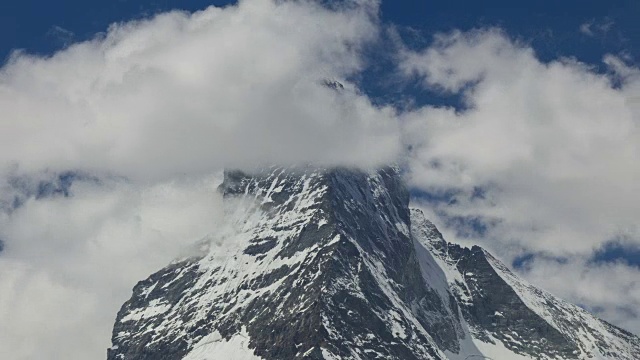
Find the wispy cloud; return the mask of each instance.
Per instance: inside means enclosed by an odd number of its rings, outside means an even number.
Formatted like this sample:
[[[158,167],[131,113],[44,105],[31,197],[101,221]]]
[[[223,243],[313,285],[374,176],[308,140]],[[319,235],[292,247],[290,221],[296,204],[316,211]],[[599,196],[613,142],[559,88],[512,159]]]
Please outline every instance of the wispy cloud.
[[[578,29],[581,34],[591,37],[602,36],[606,36],[615,24],[615,22],[609,18],[604,18],[600,20],[593,20],[587,21],[581,24]]]
[[[75,33],[58,25],[53,25],[47,33],[47,36],[55,41],[59,46],[65,47],[73,43],[75,37]]]
[[[332,11],[313,4],[276,3],[266,0],[252,0],[224,9],[212,8],[192,14],[173,12],[162,14],[149,20],[113,25],[103,37],[73,45],[49,58],[17,54],[0,71],[0,105],[3,109],[1,142],[7,151],[0,151],[0,170],[16,165],[23,171],[82,169],[116,174],[135,179],[156,179],[181,173],[208,172],[230,163],[247,166],[263,163],[282,163],[302,161],[321,163],[379,163],[392,161],[400,146],[392,109],[379,109],[358,93],[346,79],[362,67],[359,48],[376,36],[377,30],[367,5]],[[337,92],[321,84],[327,78],[345,84],[345,91]]]

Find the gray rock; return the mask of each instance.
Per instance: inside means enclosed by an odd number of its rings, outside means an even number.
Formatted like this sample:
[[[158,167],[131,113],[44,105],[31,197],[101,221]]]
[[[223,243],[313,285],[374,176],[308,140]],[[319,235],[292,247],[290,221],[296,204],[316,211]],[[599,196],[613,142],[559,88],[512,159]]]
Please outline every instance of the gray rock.
[[[473,344],[501,344],[513,353],[535,358],[575,359],[606,352],[620,359],[638,359],[640,344],[638,338],[599,320],[579,308],[555,298],[521,281],[497,260],[478,246],[470,249],[447,243],[435,227],[417,210],[409,210],[409,196],[396,168],[386,168],[370,173],[346,169],[270,168],[256,174],[247,174],[239,171],[227,172],[219,190],[224,195],[228,227],[201,242],[199,255],[178,260],[134,286],[132,298],[124,304],[117,316],[108,359],[179,359],[212,345],[211,334],[220,334],[216,341],[220,343],[241,335],[247,337],[245,347],[262,359],[459,359],[482,352]]]

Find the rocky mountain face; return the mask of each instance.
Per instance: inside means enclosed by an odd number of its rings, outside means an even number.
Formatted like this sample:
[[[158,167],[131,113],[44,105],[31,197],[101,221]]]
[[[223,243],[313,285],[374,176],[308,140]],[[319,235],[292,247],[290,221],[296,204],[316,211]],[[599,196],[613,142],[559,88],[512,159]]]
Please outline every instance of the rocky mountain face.
[[[409,209],[409,196],[396,169],[387,168],[371,173],[342,169],[269,169],[256,174],[228,171],[219,190],[224,194],[227,225],[197,245],[192,254],[176,261],[134,286],[132,298],[123,305],[117,316],[107,360],[183,359],[187,360],[240,359],[488,359],[640,359],[640,338],[594,317],[584,310],[555,297],[522,281],[481,247],[465,248],[447,242],[419,210]]]

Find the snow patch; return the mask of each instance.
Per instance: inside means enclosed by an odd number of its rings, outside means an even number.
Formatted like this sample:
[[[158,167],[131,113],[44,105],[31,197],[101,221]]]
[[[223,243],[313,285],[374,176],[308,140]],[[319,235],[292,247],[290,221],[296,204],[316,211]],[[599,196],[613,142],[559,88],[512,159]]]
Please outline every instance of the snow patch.
[[[132,321],[136,321],[156,316],[164,313],[171,309],[171,306],[167,304],[161,303],[159,299],[155,299],[150,302],[148,307],[135,310],[122,318],[122,322]]]
[[[229,340],[223,339],[219,332],[216,331],[202,338],[194,345],[192,349],[182,360],[258,360],[262,359],[254,354],[253,350],[249,348],[249,338],[244,327],[241,332],[232,336]]]

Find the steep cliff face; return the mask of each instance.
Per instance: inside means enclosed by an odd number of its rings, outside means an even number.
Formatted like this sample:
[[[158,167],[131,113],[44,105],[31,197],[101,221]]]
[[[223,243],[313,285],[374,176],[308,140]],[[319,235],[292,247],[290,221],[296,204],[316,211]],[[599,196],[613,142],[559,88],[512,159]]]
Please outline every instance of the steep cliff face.
[[[591,357],[629,359],[640,359],[640,341],[636,337],[599,320],[580,309],[524,283],[482,248],[465,249],[447,242],[419,210],[409,210],[409,196],[395,168],[388,168],[370,173],[340,169],[269,169],[256,174],[228,172],[219,190],[224,194],[228,226],[201,242],[195,255],[176,261],[135,286],[133,294],[117,315],[107,359],[463,359],[470,355],[484,355],[499,359],[574,359]]]
[[[496,258],[480,247],[466,248],[446,242],[432,223],[425,219],[421,211],[413,209],[411,213],[413,238],[426,257],[420,263],[428,265],[428,271],[422,270],[426,280],[433,283],[437,281],[445,282],[459,307],[472,343],[482,354],[491,355],[495,359],[510,359],[518,356],[529,359],[640,359],[640,339],[636,336],[600,320],[583,309],[560,299],[521,280]],[[434,274],[440,274],[445,280],[435,278]],[[467,340],[463,344],[462,354],[470,353],[463,347]],[[449,354],[450,359],[459,359],[453,354]]]

